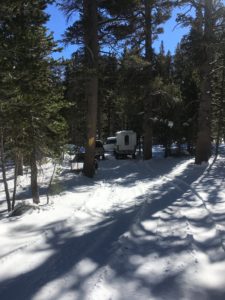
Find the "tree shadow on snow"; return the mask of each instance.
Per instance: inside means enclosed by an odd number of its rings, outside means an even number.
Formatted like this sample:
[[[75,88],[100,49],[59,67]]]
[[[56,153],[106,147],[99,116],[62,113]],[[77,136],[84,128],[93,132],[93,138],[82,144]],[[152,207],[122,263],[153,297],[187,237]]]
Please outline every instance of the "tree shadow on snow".
[[[195,247],[203,247],[202,251],[208,257],[211,264],[224,261],[224,257],[210,257],[210,253],[218,246],[218,240],[216,236],[206,245],[196,241],[190,235],[185,235],[187,226],[192,222],[197,228],[209,229],[213,225],[212,216],[199,219],[193,218],[186,213],[181,212],[196,206],[197,188],[190,191],[190,185],[202,175],[205,169],[204,167],[198,168],[188,165],[177,181],[166,181],[160,187],[158,191],[148,191],[143,195],[137,197],[135,204],[128,208],[118,208],[111,212],[104,212],[101,220],[91,225],[81,234],[73,232],[83,219],[75,218],[72,223],[61,222],[53,223],[39,229],[33,229],[37,236],[45,232],[46,246],[34,247],[32,255],[36,256],[37,252],[52,251],[50,255],[41,263],[26,273],[10,279],[2,280],[0,284],[0,300],[15,299],[19,300],[30,299],[39,293],[46,285],[55,283],[52,293],[47,299],[61,299],[66,293],[70,293],[71,299],[85,300],[88,293],[99,286],[107,271],[104,267],[108,264],[112,272],[107,280],[112,284],[115,289],[119,288],[117,300],[132,300],[140,292],[142,296],[141,300],[154,299],[182,299],[219,300],[225,298],[225,288],[216,289],[204,287],[197,282],[189,287],[184,278],[190,274],[190,270],[195,270],[196,261],[194,255]],[[111,170],[112,174],[107,169],[108,175],[107,180],[114,181],[127,175],[127,182],[121,184],[133,186],[139,180],[147,180],[149,170],[153,173],[152,169],[147,169],[142,173],[134,164],[132,176],[128,176],[126,170],[120,167]],[[86,261],[91,262],[92,268],[81,270],[82,264]],[[156,170],[153,177],[169,173],[166,166],[163,172]],[[180,198],[187,200],[185,206],[180,204]],[[201,208],[204,204],[198,199],[197,207]],[[189,253],[189,261],[185,261],[185,253]],[[97,181],[103,180],[104,176],[98,175]],[[171,258],[175,260],[171,267]],[[224,219],[221,213],[219,218]],[[205,184],[209,185],[206,179]],[[209,175],[213,177],[213,172]],[[21,232],[22,228],[17,228]]]
[[[78,174],[71,174],[68,170],[64,170],[64,172],[59,180],[59,185],[61,181],[62,188],[66,191],[71,190],[71,191],[82,192],[87,189],[97,185],[102,182],[112,184],[114,183],[120,186],[125,187],[130,187],[134,186],[139,182],[148,182],[154,179],[154,180],[163,176],[171,172],[171,170],[174,170],[178,167],[183,164],[187,164],[189,169],[193,171],[190,174],[188,171],[186,174],[187,178],[186,179],[187,183],[192,180],[193,172],[195,173],[194,176],[200,176],[206,167],[197,168],[193,170],[193,165],[192,160],[186,158],[176,159],[167,159],[154,159],[149,161],[137,160],[107,160],[99,162],[99,168],[93,180],[82,175],[82,173]]]

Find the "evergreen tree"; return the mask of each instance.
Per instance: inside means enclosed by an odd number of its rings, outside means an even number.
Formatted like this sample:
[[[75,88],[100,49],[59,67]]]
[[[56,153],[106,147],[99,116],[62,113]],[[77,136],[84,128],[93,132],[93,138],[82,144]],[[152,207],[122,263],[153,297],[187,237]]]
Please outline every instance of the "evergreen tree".
[[[213,64],[213,68],[212,77],[213,77],[212,86],[212,136],[216,143],[216,147],[215,152],[217,156],[219,152],[219,145],[225,136],[225,108],[224,110],[225,104],[225,53],[224,49],[225,27],[224,32],[220,37],[221,43],[218,44],[218,48],[216,52],[216,57]]]
[[[153,44],[154,40],[162,31],[161,25],[169,18],[173,1],[160,1],[145,0],[134,2],[129,14],[125,15],[125,20],[122,21],[123,35],[120,34],[121,30],[121,26],[115,27],[114,30],[114,36],[125,39],[127,45],[137,52],[147,63],[143,71],[143,75],[145,72],[145,89],[142,97],[144,114],[143,117],[144,147],[144,159],[150,159],[152,156],[152,146],[153,130],[152,115],[153,117],[152,109],[153,105],[152,88],[152,84],[154,80],[154,61]]]
[[[96,0],[83,0],[84,24],[84,35],[85,57],[85,61],[87,69],[86,90],[86,99],[88,107],[87,112],[87,138],[85,158],[84,165],[84,174],[89,177],[93,177],[95,170],[95,148],[97,120],[98,94],[98,65],[99,47],[98,43],[97,20],[97,4]]]
[[[77,0],[68,0],[66,1],[60,1],[62,10],[68,15],[78,12],[80,13],[80,19],[76,21],[72,26],[68,28],[65,37],[65,41],[72,43],[78,43],[82,45],[84,57],[84,65],[86,69],[85,91],[85,95],[87,106],[87,122],[86,131],[87,129],[85,148],[86,148],[84,166],[84,174],[89,177],[93,177],[95,170],[95,146],[96,136],[97,118],[98,96],[98,59],[99,55],[98,26],[98,12],[97,1],[85,0],[81,1]]]
[[[184,15],[179,16],[179,21],[192,26],[193,45],[195,41],[195,50],[196,58],[198,58],[198,70],[200,81],[199,85],[200,89],[198,117],[198,129],[195,160],[196,164],[200,164],[205,161],[208,161],[211,154],[211,131],[212,109],[212,79],[213,63],[216,53],[216,43],[217,45],[216,33],[224,22],[220,20],[224,20],[224,13],[223,15],[224,6],[221,0],[212,1],[214,0],[184,1],[177,1],[181,3],[190,4],[195,9],[196,15],[195,17]]]
[[[152,94],[153,98],[153,115],[152,119],[154,127],[154,140],[158,143],[162,143],[165,148],[165,157],[171,154],[170,152],[171,144],[174,142],[181,143],[180,122],[180,113],[182,105],[180,87],[175,80],[174,71],[174,64],[173,59],[170,53],[165,54],[164,47],[163,43],[161,43],[160,51],[158,55],[156,55],[155,71],[156,73],[155,78],[153,82],[153,90]]]
[[[39,195],[37,179],[37,160],[44,154],[49,154],[49,149],[54,150],[59,149],[57,141],[61,140],[58,136],[63,136],[66,128],[63,120],[59,113],[63,106],[62,89],[59,78],[54,74],[55,62],[50,58],[50,54],[56,49],[56,45],[53,40],[51,35],[47,35],[47,30],[44,25],[49,18],[45,11],[47,5],[53,1],[42,0],[44,1],[34,0],[28,2],[23,0],[16,0],[11,6],[6,3],[0,7],[1,20],[1,40],[3,41],[4,49],[10,50],[3,58],[5,62],[2,73],[4,85],[2,87],[5,91],[4,84],[9,87],[12,92],[7,97],[7,102],[1,97],[4,116],[8,118],[6,125],[10,132],[11,147],[14,153],[22,152],[31,168],[31,185],[32,195],[34,203],[39,203]]]
[[[71,59],[68,59],[65,63],[64,81],[65,91],[65,98],[70,106],[70,107],[63,110],[63,114],[67,121],[69,128],[69,132],[68,139],[70,143],[77,145],[84,145],[86,138],[86,119],[87,103],[85,97],[85,76],[84,55],[78,51],[73,54]]]
[[[99,95],[98,118],[98,124],[97,129],[98,138],[102,139],[114,135],[116,131],[121,130],[120,110],[121,112],[121,96],[120,73],[120,67],[119,60],[113,55],[102,55],[99,59]]]
[[[189,35],[185,36],[177,47],[174,59],[174,78],[175,82],[179,85],[181,93],[182,102],[182,106],[179,111],[180,125],[180,136],[184,137],[187,144],[188,150],[190,154],[194,154],[194,145],[196,144],[197,134],[197,126],[199,102],[199,98],[200,90],[199,83],[200,79],[199,78],[198,69],[196,65],[196,52],[193,46],[192,40],[191,38],[192,34],[190,33]]]

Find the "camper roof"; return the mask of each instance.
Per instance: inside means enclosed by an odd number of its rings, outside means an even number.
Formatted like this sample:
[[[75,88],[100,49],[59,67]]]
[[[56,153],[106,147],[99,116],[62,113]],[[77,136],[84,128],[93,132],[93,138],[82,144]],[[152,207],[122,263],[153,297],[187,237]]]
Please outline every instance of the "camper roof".
[[[123,130],[121,131],[116,132],[116,134],[124,134],[122,133],[127,134],[131,134],[135,132],[132,130]]]

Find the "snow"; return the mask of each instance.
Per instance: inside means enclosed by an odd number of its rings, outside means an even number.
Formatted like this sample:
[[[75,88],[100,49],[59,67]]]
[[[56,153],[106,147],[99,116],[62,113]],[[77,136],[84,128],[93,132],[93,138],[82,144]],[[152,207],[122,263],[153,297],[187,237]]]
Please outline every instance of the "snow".
[[[0,181],[0,299],[35,300],[150,300],[181,300],[214,300],[225,299],[225,181],[224,176],[225,164],[224,155],[219,156],[216,161],[213,157],[207,165],[195,166],[193,158],[162,158],[162,148],[158,146],[153,151],[155,158],[150,161],[143,161],[138,159],[116,160],[109,155],[100,164],[94,179],[85,178],[82,174],[72,173],[67,159],[58,169],[60,173],[55,180],[55,195],[50,197],[50,203],[47,204],[45,193],[53,167],[50,161],[42,167],[39,180],[41,185],[41,202],[39,210],[28,210],[24,215],[7,217],[2,181]],[[25,175],[19,178],[19,199],[31,202],[29,187],[30,174],[27,170]],[[12,181],[12,173],[9,169],[9,174]]]

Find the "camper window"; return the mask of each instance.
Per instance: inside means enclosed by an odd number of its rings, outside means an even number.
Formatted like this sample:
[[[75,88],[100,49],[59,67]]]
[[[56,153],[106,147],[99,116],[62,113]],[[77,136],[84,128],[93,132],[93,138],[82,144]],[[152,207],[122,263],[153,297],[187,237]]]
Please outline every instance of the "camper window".
[[[129,135],[125,135],[124,139],[125,145],[129,145]]]

